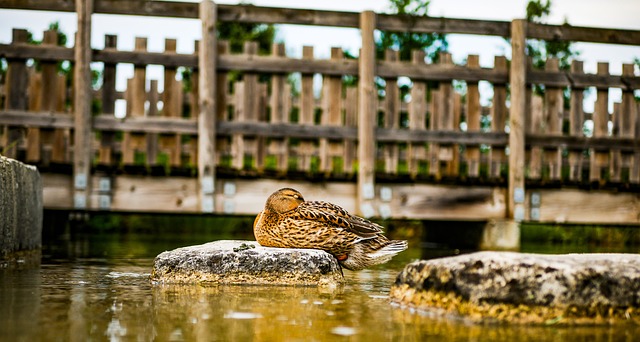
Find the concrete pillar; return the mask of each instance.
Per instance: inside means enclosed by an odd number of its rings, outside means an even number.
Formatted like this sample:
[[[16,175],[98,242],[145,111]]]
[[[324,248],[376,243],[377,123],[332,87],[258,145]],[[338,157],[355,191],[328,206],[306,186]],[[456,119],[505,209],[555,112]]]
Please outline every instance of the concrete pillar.
[[[513,220],[495,219],[497,220],[489,220],[484,228],[479,246],[480,250],[514,250],[516,251],[520,249],[520,223]]]

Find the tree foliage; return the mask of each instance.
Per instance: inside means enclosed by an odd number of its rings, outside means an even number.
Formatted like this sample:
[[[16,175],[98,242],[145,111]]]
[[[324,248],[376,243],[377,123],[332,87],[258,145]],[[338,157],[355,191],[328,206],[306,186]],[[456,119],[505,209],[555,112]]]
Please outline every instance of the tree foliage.
[[[436,62],[440,51],[446,51],[448,44],[445,34],[431,33],[391,32],[382,31],[376,42],[377,57],[382,60],[385,50],[391,48],[399,50],[400,60],[411,60],[412,51],[417,50],[424,50],[429,61]],[[406,15],[405,20],[410,21],[414,20],[418,16],[427,16],[430,0],[390,0],[390,11],[399,15]]]
[[[572,61],[580,54],[573,46],[572,42],[555,40],[553,41],[529,40],[527,43],[527,54],[532,58],[534,67],[540,69],[544,68],[548,58],[558,58],[559,62],[559,66],[561,70],[569,70]],[[526,10],[526,19],[531,22],[540,23],[544,22],[551,12],[551,0],[530,0],[527,5]],[[565,20],[565,25],[569,24]]]

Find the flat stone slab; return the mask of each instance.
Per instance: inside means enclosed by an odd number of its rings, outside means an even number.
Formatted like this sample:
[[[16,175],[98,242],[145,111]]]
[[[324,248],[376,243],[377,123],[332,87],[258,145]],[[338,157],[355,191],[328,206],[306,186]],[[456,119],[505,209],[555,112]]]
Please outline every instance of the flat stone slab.
[[[330,254],[320,250],[310,249],[297,249],[262,247],[254,241],[222,240],[200,245],[185,247],[161,253],[155,259],[151,279],[154,283],[177,284],[213,284],[283,285],[321,286],[326,287],[336,286],[344,282],[342,271],[336,259]]]
[[[582,254],[548,255],[505,252],[479,252],[470,254],[431,260],[420,260],[407,265],[399,275],[391,289],[390,297],[393,302],[430,313],[459,316],[478,322],[501,322],[545,324],[590,324],[632,322],[640,325],[640,255],[630,254]]]

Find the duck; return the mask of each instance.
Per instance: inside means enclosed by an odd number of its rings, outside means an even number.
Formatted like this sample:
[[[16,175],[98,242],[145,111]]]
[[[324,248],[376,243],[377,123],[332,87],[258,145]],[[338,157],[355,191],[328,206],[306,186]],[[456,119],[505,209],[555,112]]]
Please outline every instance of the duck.
[[[341,207],[332,203],[321,201],[306,201],[300,192],[292,188],[283,188],[274,192],[267,198],[264,208],[255,218],[253,228],[255,238],[260,245],[266,247],[320,249],[332,254],[338,261],[343,268],[354,271],[360,270],[386,262],[399,253],[407,249],[408,245],[406,240],[391,240],[384,235],[382,226],[363,218],[351,214]]]

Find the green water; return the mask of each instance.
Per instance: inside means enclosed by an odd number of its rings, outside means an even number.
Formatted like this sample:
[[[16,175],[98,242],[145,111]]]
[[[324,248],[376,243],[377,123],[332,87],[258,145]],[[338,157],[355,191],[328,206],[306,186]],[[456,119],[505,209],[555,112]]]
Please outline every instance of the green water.
[[[160,228],[135,230],[130,228],[123,230],[55,230],[45,233],[42,262],[39,267],[14,270],[0,270],[0,341],[342,341],[580,341],[587,340],[610,341],[634,341],[640,334],[640,328],[632,326],[598,326],[576,327],[539,326],[472,325],[453,318],[434,317],[391,305],[387,295],[395,277],[405,264],[415,259],[456,253],[447,249],[420,249],[415,242],[408,250],[384,266],[359,272],[345,271],[346,285],[333,291],[307,287],[235,286],[153,286],[148,279],[154,257],[164,250],[226,238],[251,238],[246,229],[217,235],[215,227],[188,230]],[[536,247],[529,244],[527,252],[536,252]],[[546,245],[544,252],[554,252]],[[562,252],[575,252],[565,247]]]

